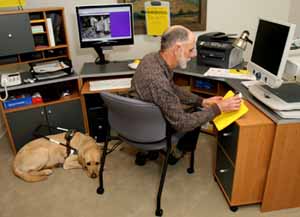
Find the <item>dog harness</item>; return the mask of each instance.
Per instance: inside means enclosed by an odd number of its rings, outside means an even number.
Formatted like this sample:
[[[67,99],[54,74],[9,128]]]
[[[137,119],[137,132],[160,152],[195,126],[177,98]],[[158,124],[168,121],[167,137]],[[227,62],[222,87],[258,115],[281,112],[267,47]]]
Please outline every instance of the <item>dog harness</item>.
[[[70,129],[70,130],[62,128],[57,127],[56,129],[61,130],[66,132],[65,136],[66,144],[62,143],[47,136],[40,135],[42,138],[47,139],[47,140],[56,144],[61,145],[65,147],[66,147],[67,157],[66,155],[65,159],[69,157],[72,154],[76,155],[77,153],[78,155],[78,150],[70,146],[70,143],[74,136],[77,131],[74,129]]]

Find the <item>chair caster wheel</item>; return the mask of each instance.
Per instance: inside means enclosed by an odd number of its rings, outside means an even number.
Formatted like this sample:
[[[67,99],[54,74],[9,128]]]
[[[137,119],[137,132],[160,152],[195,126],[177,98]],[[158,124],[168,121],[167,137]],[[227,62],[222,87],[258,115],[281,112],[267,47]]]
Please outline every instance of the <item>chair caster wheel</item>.
[[[187,172],[190,174],[194,173],[194,169],[193,168],[189,168],[188,167]]]
[[[97,194],[103,194],[104,192],[104,188],[100,187],[98,187],[97,190]]]
[[[230,210],[233,212],[236,212],[238,209],[238,207],[236,206],[230,206]]]
[[[135,164],[139,166],[144,166],[146,163],[147,155],[143,154],[145,153],[139,152],[136,154]]]
[[[162,216],[163,214],[163,210],[161,209],[157,209],[155,213],[156,216]]]

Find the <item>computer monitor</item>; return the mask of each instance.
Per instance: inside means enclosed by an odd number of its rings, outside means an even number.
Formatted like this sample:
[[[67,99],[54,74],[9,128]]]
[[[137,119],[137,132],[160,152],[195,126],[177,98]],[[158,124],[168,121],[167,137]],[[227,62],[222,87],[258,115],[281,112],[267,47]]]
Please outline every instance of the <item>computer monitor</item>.
[[[129,45],[134,43],[133,21],[132,12],[132,4],[110,4],[108,5],[100,5],[78,6],[76,8],[77,19],[80,42],[81,48],[93,47],[96,51],[99,57],[96,63],[102,64],[106,63],[102,47],[113,46],[125,45]]]
[[[276,88],[280,86],[282,82],[282,75],[283,75],[288,56],[295,30],[295,25],[293,24],[275,21],[259,18],[258,24],[257,31],[253,47],[252,55],[248,65],[248,69],[260,79],[269,86],[273,88]]]

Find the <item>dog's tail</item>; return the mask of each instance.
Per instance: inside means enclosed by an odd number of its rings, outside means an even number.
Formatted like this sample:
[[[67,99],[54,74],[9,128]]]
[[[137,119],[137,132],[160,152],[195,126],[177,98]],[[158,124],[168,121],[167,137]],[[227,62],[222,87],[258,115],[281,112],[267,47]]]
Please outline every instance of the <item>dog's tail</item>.
[[[37,171],[33,173],[34,172],[26,172],[19,170],[17,166],[15,165],[15,161],[13,164],[13,171],[15,175],[24,180],[28,182],[37,182],[45,180],[48,178],[48,175],[42,173],[43,171]],[[42,172],[40,173],[38,172]]]

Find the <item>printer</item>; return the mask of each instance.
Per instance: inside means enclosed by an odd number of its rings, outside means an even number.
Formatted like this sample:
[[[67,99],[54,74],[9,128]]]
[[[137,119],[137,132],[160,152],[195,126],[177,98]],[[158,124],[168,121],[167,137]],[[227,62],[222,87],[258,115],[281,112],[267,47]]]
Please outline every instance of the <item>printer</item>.
[[[196,46],[197,50],[197,61],[198,65],[206,65],[215,67],[226,68],[231,68],[242,63],[243,61],[243,50],[233,47],[232,44],[235,38],[229,38],[233,35],[227,35],[221,32],[210,32],[212,33],[207,33],[199,36],[197,40]]]

